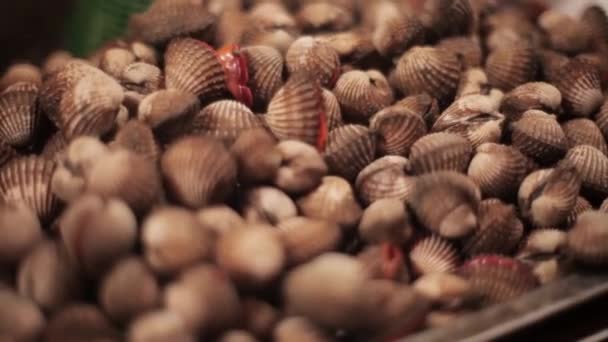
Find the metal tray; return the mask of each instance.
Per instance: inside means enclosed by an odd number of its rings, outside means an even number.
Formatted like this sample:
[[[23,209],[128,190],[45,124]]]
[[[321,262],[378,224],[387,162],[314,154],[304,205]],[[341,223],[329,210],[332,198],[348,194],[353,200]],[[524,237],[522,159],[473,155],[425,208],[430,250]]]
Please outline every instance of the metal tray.
[[[563,313],[593,300],[608,293],[608,273],[576,273],[542,287],[513,301],[490,307],[479,312],[470,314],[462,317],[449,326],[443,328],[430,330],[413,335],[401,340],[401,342],[424,342],[447,341],[489,341],[502,338],[550,318],[558,314]]]

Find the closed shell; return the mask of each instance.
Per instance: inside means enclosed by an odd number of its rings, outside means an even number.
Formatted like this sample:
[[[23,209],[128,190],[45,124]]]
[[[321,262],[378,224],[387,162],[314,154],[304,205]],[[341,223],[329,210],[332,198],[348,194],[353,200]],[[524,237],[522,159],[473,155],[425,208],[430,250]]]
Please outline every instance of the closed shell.
[[[439,37],[455,35],[467,35],[473,30],[475,22],[475,14],[469,0],[451,0],[447,1],[439,0],[432,0],[425,3],[423,8],[421,20],[425,27]]]
[[[595,118],[595,121],[598,126],[606,139],[608,139],[608,99],[607,99],[602,106]]]
[[[151,161],[157,161],[160,154],[160,149],[152,131],[150,127],[141,121],[135,120],[130,120],[118,131],[111,145],[129,150],[138,154]]]
[[[293,42],[287,51],[285,58],[288,71],[292,74],[300,72],[304,72],[317,81],[323,86],[329,87],[333,87],[340,73],[340,61],[337,53],[329,44],[309,36],[305,36],[300,38]]]
[[[575,260],[590,266],[605,266],[608,261],[608,214],[594,211],[590,211],[579,216],[573,228],[568,233],[568,253],[573,256]]]
[[[332,91],[325,89],[322,90],[323,94],[324,102],[328,124],[328,133],[344,124],[341,111],[340,104],[335,96]]]
[[[580,119],[575,119],[562,123],[562,128],[568,140],[569,149],[570,148],[581,145],[589,145],[594,147],[601,151],[603,154],[608,155],[608,145],[598,126],[591,120],[582,118]]]
[[[353,14],[350,10],[332,2],[318,1],[320,2],[310,2],[303,5],[297,15],[297,18],[301,28],[306,32],[325,31],[343,31],[352,26],[354,21]]]
[[[398,199],[381,199],[369,205],[364,212],[359,225],[358,229],[360,237],[365,241],[369,243],[381,243],[385,242],[392,243],[399,246],[402,245],[412,237],[414,231],[410,216],[404,203]]]
[[[412,266],[412,270],[418,275],[422,275],[436,273],[450,273],[455,271],[460,265],[460,257],[456,248],[452,243],[440,237],[434,235],[425,238],[415,244],[409,254],[409,259]]]
[[[126,66],[120,75],[119,79],[120,79],[122,85],[128,90],[134,91],[140,94],[148,94],[158,90],[164,85],[164,79],[162,71],[157,66],[142,62],[137,62]]]
[[[170,141],[192,129],[191,123],[193,118],[200,110],[200,103],[196,96],[189,93],[177,90],[171,90],[167,89],[158,91],[148,95],[140,102],[138,110],[138,119],[149,125],[157,134],[161,141]]]
[[[399,156],[387,156],[378,159],[367,166],[358,174],[355,185],[359,198],[366,204],[370,204],[381,199],[397,199],[406,202],[409,200],[415,184],[415,177],[410,176],[406,173],[409,163],[406,158]]]
[[[569,150],[565,158],[568,161],[575,167],[581,176],[583,189],[594,195],[598,195],[602,198],[608,197],[608,157],[599,150],[594,147],[587,145],[580,145]]]
[[[556,112],[561,104],[562,100],[561,92],[554,86],[548,83],[542,82],[530,82],[521,85],[515,88],[505,95],[500,106],[500,111],[505,114],[510,121],[514,122],[520,119],[522,114],[527,111],[532,109],[552,112]]]
[[[248,64],[249,80],[248,85],[252,91],[257,104],[266,105],[283,84],[283,79],[284,59],[280,52],[273,48],[268,46],[249,46],[240,50],[246,58]]]
[[[344,112],[344,116],[348,117],[354,121],[365,121],[378,111],[392,104],[393,100],[393,92],[384,75],[376,70],[362,71],[358,70],[354,70],[345,73],[339,78],[333,91]]]
[[[324,156],[326,163],[331,171],[349,180],[355,179],[361,170],[373,161],[376,148],[376,140],[367,127],[359,125],[346,125],[336,129],[330,133],[326,150]]]
[[[13,85],[0,94],[0,140],[12,146],[22,146],[32,142],[39,123],[39,114],[37,102],[39,86],[33,83],[21,82]]]
[[[380,155],[400,155],[405,156],[409,155],[411,146],[426,133],[426,125],[422,117],[416,113],[407,110],[401,106],[393,106],[384,109],[374,115],[370,122],[370,129],[377,134],[377,150]]]
[[[537,256],[556,254],[560,253],[567,246],[567,233],[561,230],[549,228],[544,229],[536,229],[529,234],[522,245],[517,255],[518,258],[533,258]]]
[[[276,147],[281,156],[281,164],[278,169],[275,176],[274,182],[276,186],[289,193],[304,193],[315,188],[320,184],[321,180],[328,172],[328,168],[321,154],[313,147],[302,142],[292,140],[279,143]]]
[[[423,25],[417,17],[400,13],[392,8],[393,4],[389,2],[382,3],[391,5],[384,5],[384,9],[380,9],[377,15],[377,24],[372,36],[372,41],[377,51],[384,56],[398,56],[402,54],[410,47],[424,42],[425,32]]]
[[[191,123],[192,128],[191,133],[209,136],[225,141],[229,144],[235,141],[240,134],[247,130],[262,127],[262,120],[243,104],[237,101],[231,100],[221,100],[208,105],[195,115]]]
[[[593,210],[593,207],[589,201],[582,196],[578,196],[575,204],[573,208],[569,214],[566,220],[565,228],[571,228],[575,223],[578,217],[583,213],[587,211]]]
[[[395,105],[403,107],[407,110],[415,113],[421,116],[425,121],[428,127],[432,127],[436,120],[439,116],[441,114],[438,101],[427,93],[420,94],[408,96],[401,100],[396,103]]]
[[[535,80],[537,69],[537,57],[533,46],[528,42],[524,40],[511,45],[504,46],[494,51],[488,56],[485,67],[488,78],[491,85],[504,91],[509,91],[520,85]]]
[[[433,133],[423,137],[414,143],[411,149],[409,161],[410,160],[411,169],[414,174],[422,174],[436,171],[449,170],[465,173],[471,159],[473,152],[472,146],[468,140],[456,134],[450,133]]]
[[[293,217],[279,223],[280,235],[284,244],[288,262],[291,266],[307,262],[324,253],[335,250],[342,239],[341,227],[335,223],[329,221],[302,217]]]
[[[440,41],[437,46],[445,49],[457,55],[462,60],[464,69],[480,67],[482,64],[483,58],[483,54],[479,40],[477,37],[469,37],[459,36],[457,37],[447,38]]]
[[[584,23],[568,15],[555,10],[547,10],[538,17],[538,26],[545,32],[551,47],[555,50],[570,54],[575,54],[583,51],[587,49],[591,40],[590,32]]]
[[[567,140],[566,135],[554,116],[538,110],[530,110],[523,114],[522,118],[512,125],[512,146],[518,149],[526,155],[542,164],[549,164],[563,157],[567,150]]]
[[[571,114],[572,116],[587,117],[594,113],[602,104],[603,96],[601,88],[599,71],[596,66],[581,58],[574,58],[559,70],[552,83],[559,89],[562,94],[563,100],[562,104],[567,113]]]

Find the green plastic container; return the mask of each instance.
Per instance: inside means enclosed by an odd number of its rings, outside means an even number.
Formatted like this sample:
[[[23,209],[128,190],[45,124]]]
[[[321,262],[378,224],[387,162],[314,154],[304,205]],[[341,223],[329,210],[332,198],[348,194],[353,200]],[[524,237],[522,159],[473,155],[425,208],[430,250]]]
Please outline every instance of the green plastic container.
[[[129,17],[134,13],[144,11],[153,0],[77,0],[76,7],[72,19],[68,28],[67,39],[67,49],[77,56],[86,56],[104,43],[112,39],[124,34],[127,27]]]

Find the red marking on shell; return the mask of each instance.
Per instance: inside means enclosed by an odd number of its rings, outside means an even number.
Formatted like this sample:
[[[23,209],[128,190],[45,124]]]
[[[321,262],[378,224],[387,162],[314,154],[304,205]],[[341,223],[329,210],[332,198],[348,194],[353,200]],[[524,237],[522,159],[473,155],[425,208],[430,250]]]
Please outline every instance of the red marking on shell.
[[[381,246],[382,272],[385,278],[393,280],[397,278],[400,270],[399,269],[403,264],[403,254],[399,247],[389,243],[386,243]]]
[[[231,44],[217,50],[216,54],[218,59],[223,66],[226,77],[226,83],[227,87],[234,97],[239,101],[250,107],[253,105],[253,95],[251,91],[247,86],[249,80],[249,76],[246,57],[240,50],[239,46],[235,44]]]

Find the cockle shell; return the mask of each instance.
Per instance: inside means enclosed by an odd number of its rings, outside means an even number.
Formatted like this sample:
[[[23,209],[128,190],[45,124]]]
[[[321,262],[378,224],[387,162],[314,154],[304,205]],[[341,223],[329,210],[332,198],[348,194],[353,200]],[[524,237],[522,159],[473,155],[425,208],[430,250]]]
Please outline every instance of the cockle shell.
[[[362,170],[357,177],[355,185],[359,198],[366,204],[370,204],[381,199],[397,199],[407,203],[412,193],[415,181],[415,177],[410,176],[405,172],[409,167],[409,163],[406,158],[399,156],[385,156],[371,163]]]
[[[583,189],[594,196],[598,196],[601,198],[608,196],[608,157],[599,150],[594,147],[587,145],[581,145],[570,149],[564,159],[574,166],[581,176]]]
[[[436,99],[425,93],[420,94],[408,96],[397,102],[395,105],[398,106],[404,107],[406,110],[411,111],[421,116],[425,121],[428,127],[432,127],[436,120],[439,116],[441,114],[438,102]]]
[[[463,97],[470,95],[488,95],[492,90],[485,72],[482,68],[477,67],[475,68],[470,68],[463,72],[457,91],[456,96],[457,100]]]
[[[421,14],[421,21],[425,27],[439,37],[455,35],[467,35],[473,30],[475,23],[475,14],[469,0],[451,0],[447,1],[439,0],[430,0],[423,4],[423,10]]]
[[[284,163],[280,152],[276,146],[276,140],[271,133],[262,128],[243,131],[229,149],[236,159],[238,165],[239,173],[238,171],[239,181],[243,184],[253,184],[273,181],[277,175],[280,166]],[[310,147],[315,152],[314,148]]]
[[[369,243],[383,243],[387,242],[400,246],[406,242],[413,236],[414,230],[409,213],[403,201],[393,198],[387,198],[375,201],[364,211],[358,230],[360,237],[365,241]]]
[[[438,236],[433,235],[423,239],[416,243],[409,253],[409,258],[412,269],[417,275],[423,275],[435,273],[450,273],[455,271],[460,265],[460,257],[456,248],[452,243]]]
[[[582,14],[580,20],[583,25],[585,25],[591,36],[592,42],[595,47],[605,45],[608,41],[608,17],[605,10],[601,6],[593,5],[586,8]]]
[[[200,109],[200,103],[198,99],[195,95],[185,92],[177,90],[160,90],[147,96],[140,102],[138,110],[138,119],[146,123],[156,132],[159,139],[164,142],[170,141],[183,134],[189,132],[192,128],[191,122]]]
[[[170,146],[161,157],[161,169],[167,190],[172,198],[184,205],[194,208],[199,208],[215,202],[223,201],[231,194],[236,184],[237,168],[235,160],[221,143],[211,138],[190,136],[181,139]]]
[[[261,25],[256,25],[254,24],[244,32],[241,38],[241,44],[244,46],[267,46],[272,47],[284,54],[292,44],[298,36],[296,28],[286,27],[282,27],[280,26],[276,28],[270,27],[265,27]]]
[[[42,85],[42,75],[41,71],[37,66],[27,63],[18,63],[10,66],[4,73],[0,79],[0,92],[12,85],[19,82],[29,82],[38,85]]]
[[[324,102],[328,124],[328,133],[337,128],[344,124],[340,104],[337,99],[333,92],[324,88],[322,91],[323,93]]]
[[[492,52],[487,58],[485,68],[489,81],[491,85],[504,91],[509,91],[518,86],[527,82],[533,81],[535,79],[538,66],[537,56],[531,43],[525,40],[521,40],[514,44],[504,46]]]
[[[421,138],[412,145],[409,160],[413,174],[421,174],[444,170],[450,170],[465,173],[473,153],[473,147],[468,140],[456,134],[450,133],[441,133],[429,134]]]
[[[257,116],[246,106],[238,101],[230,100],[220,100],[212,103],[204,108],[197,114],[193,118],[190,124],[191,128],[191,133],[209,136],[222,140],[230,144],[235,141],[240,134],[245,131],[250,129],[259,128],[263,125],[261,119]]]
[[[591,41],[591,35],[584,23],[575,19],[567,14],[554,10],[549,10],[542,13],[538,19],[538,25],[546,34],[550,46],[555,50],[570,54],[574,54],[586,50]]]
[[[607,156],[608,154],[608,145],[601,131],[594,121],[584,118],[579,119],[574,119],[562,123],[562,128],[567,137],[569,148],[581,145],[589,145],[598,149]]]
[[[560,71],[570,60],[567,56],[552,50],[548,49],[541,49],[538,53],[540,67],[542,72],[543,80],[553,83],[553,81],[556,77]]]
[[[352,31],[339,32],[322,35],[317,35],[318,39],[329,43],[339,55],[341,62],[343,66],[350,63],[358,64],[367,58],[373,55],[375,51],[371,35],[367,32],[359,30],[350,30]]]
[[[589,211],[579,216],[573,228],[568,233],[568,241],[567,245],[568,253],[573,256],[575,260],[590,266],[605,266],[608,262],[608,214],[595,211]]]
[[[296,29],[297,23],[294,17],[289,12],[285,5],[279,2],[271,1],[258,2],[249,10],[249,20],[251,25],[266,28],[282,28],[291,30]]]
[[[550,255],[558,254],[563,250],[564,250],[567,244],[567,233],[558,229],[547,228],[545,229],[537,229],[531,232],[527,237],[518,252],[517,257],[520,259],[524,259],[533,258],[537,256]]]
[[[0,142],[0,167],[4,166],[6,164],[13,159],[18,156],[18,155],[17,151],[10,146],[4,143]],[[43,156],[47,156],[45,155],[43,154]]]
[[[359,125],[354,125],[350,124],[338,128],[331,132],[330,131],[327,147],[324,154],[324,158],[329,168],[332,172],[349,180],[355,179],[361,170],[373,161],[376,149],[376,140],[374,136],[367,127]]]
[[[549,164],[563,157],[567,150],[567,140],[566,135],[554,116],[538,110],[529,110],[523,114],[520,120],[512,124],[512,146],[518,149],[524,154],[542,164]]]
[[[281,164],[275,175],[274,182],[276,186],[291,194],[305,193],[315,188],[321,183],[321,179],[328,173],[328,168],[321,154],[312,146],[299,141],[287,140],[279,143],[276,148],[281,157]]]
[[[566,220],[564,227],[567,228],[571,228],[577,220],[578,216],[587,211],[593,210],[593,207],[589,201],[582,196],[578,196],[575,204],[573,208],[569,214]]]
[[[518,121],[523,113],[529,110],[541,110],[551,112],[556,112],[562,101],[561,92],[554,86],[548,83],[542,82],[528,82],[517,87],[505,95],[500,106],[500,112],[506,115],[509,121],[513,122]]]
[[[384,109],[375,114],[370,121],[370,129],[377,134],[377,149],[379,155],[400,155],[405,156],[409,155],[411,146],[419,139],[426,134],[426,124],[423,119],[419,114],[409,111],[404,106],[392,106]]]
[[[317,40],[313,37],[309,36],[305,36],[294,41],[287,51],[285,56],[285,60],[288,71],[292,74],[300,72],[306,73],[312,78],[318,81],[322,86],[333,87],[340,74],[340,62],[337,52],[328,44],[322,41]]]
[[[241,213],[246,222],[252,224],[257,224],[276,225],[282,221],[297,216],[298,211],[295,203],[287,194],[276,188],[268,186],[261,186],[248,189],[241,197],[240,200]]]
[[[242,49],[242,52],[246,58],[248,66],[249,77],[249,81],[248,85],[252,91],[255,101],[259,105],[266,105],[283,84],[284,59],[280,52],[272,47],[266,46],[249,46]]]
[[[110,48],[104,51],[101,56],[99,63],[99,68],[114,78],[119,79],[122,75],[127,66],[135,62],[136,58],[134,54],[126,48],[120,48],[116,47],[114,48]]]
[[[118,131],[111,144],[113,146],[126,149],[136,153],[151,161],[157,161],[160,154],[160,149],[152,131],[150,127],[141,121],[135,120],[130,120]]]
[[[332,2],[318,1],[320,2],[311,2],[303,4],[296,16],[300,27],[305,32],[330,31],[344,31],[353,25],[354,21],[353,14],[350,10]]]
[[[22,146],[32,142],[40,121],[37,100],[38,100],[39,86],[33,83],[20,82],[12,85],[5,90],[0,95],[0,140],[7,144],[14,146]]]
[[[147,95],[158,90],[163,86],[164,80],[162,72],[157,66],[142,62],[137,62],[126,66],[120,75],[119,80],[125,89],[136,92],[139,94]]]
[[[442,48],[455,54],[460,58],[463,63],[463,69],[476,68],[482,66],[483,58],[483,54],[479,40],[477,37],[467,37],[460,36],[456,37],[448,38],[441,40],[436,47]]]
[[[608,97],[600,109],[595,118],[595,121],[597,125],[600,129],[606,139],[608,139]]]
[[[414,16],[401,13],[393,8],[394,4],[390,2],[379,2],[381,8],[378,10],[375,28],[372,37],[372,41],[377,51],[384,56],[399,56],[412,46],[422,44],[425,38],[425,30],[422,24],[418,18]]]
[[[392,104],[394,99],[392,89],[383,74],[376,70],[361,71],[359,70],[354,70],[345,73],[339,78],[333,91],[344,112],[344,116],[349,118],[354,121],[365,121],[378,111]]]
[[[342,238],[341,228],[338,224],[325,220],[314,219],[302,217],[294,217],[282,221],[278,225],[279,233],[285,247],[288,263],[292,265],[298,265],[309,261],[322,254],[335,250]]]
[[[587,117],[594,113],[602,104],[603,98],[601,87],[599,71],[596,66],[582,58],[574,58],[561,68],[555,76],[552,83],[561,91],[563,100],[562,104],[567,113],[573,116],[583,117]]]

